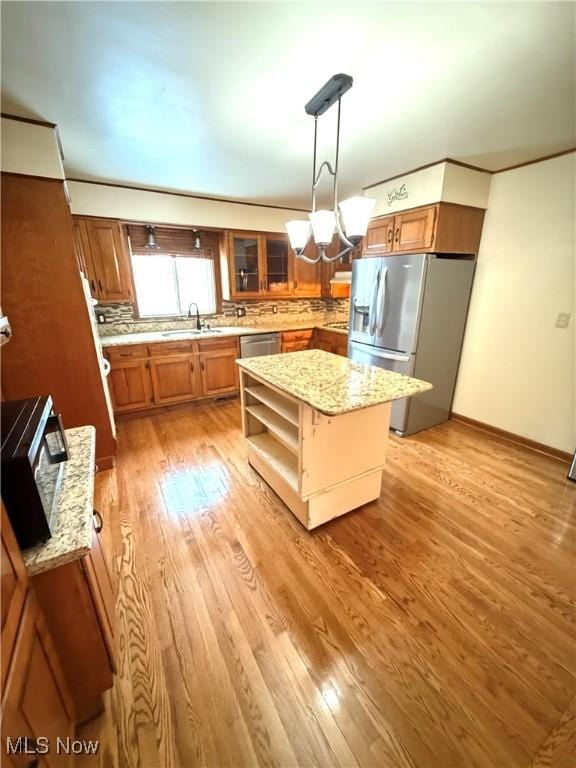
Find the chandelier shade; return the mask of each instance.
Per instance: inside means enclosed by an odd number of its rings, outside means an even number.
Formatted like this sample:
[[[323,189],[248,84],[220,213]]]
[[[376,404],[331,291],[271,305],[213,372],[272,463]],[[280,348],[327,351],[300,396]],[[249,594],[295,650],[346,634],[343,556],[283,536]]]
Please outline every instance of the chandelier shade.
[[[311,213],[309,216],[311,223],[313,236],[314,240],[317,245],[326,247],[331,243],[336,227],[336,216],[334,211],[326,210],[321,210]]]
[[[285,223],[285,227],[287,231],[292,249],[297,252],[304,250],[305,247],[310,237],[311,225],[309,221],[303,220],[293,220]]]
[[[344,230],[348,238],[363,238],[366,234],[368,224],[376,202],[374,198],[355,196],[341,202],[339,206]]]

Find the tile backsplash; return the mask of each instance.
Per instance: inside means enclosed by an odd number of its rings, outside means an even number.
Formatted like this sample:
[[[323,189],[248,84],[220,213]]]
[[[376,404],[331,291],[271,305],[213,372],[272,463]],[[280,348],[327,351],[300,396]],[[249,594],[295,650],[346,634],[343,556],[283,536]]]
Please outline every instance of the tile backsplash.
[[[349,299],[315,298],[311,299],[269,300],[243,302],[223,301],[222,313],[202,316],[203,320],[214,326],[223,325],[253,325],[264,317],[268,322],[274,318],[285,321],[307,314],[319,315],[328,313],[338,320],[348,318]],[[169,330],[194,326],[196,320],[185,317],[179,318],[134,318],[133,305],[114,303],[99,303],[96,308],[96,313],[105,315],[107,322],[98,324],[98,329],[101,336],[140,331],[145,332],[156,330],[159,325]],[[245,317],[237,317],[236,312],[237,307],[245,308]]]

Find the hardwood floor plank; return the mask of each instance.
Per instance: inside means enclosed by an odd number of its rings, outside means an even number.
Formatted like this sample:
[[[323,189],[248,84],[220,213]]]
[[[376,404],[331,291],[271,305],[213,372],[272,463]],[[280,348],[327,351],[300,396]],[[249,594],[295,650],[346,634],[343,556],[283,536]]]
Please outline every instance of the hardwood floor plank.
[[[82,730],[103,739],[99,755],[78,765],[105,768],[254,768],[258,766],[400,768],[573,768],[576,686],[576,486],[565,481],[563,463],[462,424],[449,423],[404,440],[391,437],[380,499],[311,533],[305,531],[269,487],[247,464],[237,401],[228,401],[162,413],[119,423],[117,466],[97,477],[97,503],[106,522],[102,540],[117,590],[118,673],[105,715]]]
[[[572,768],[576,762],[576,699],[574,697],[558,722],[540,746],[530,768]]]

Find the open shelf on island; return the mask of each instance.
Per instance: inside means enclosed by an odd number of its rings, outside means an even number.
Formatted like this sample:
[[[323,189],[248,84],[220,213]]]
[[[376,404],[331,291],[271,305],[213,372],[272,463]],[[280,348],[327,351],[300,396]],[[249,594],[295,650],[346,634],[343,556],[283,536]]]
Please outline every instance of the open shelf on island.
[[[297,458],[293,455],[269,433],[263,433],[247,437],[248,442],[264,460],[268,464],[286,481],[296,493],[298,490],[298,463]]]
[[[257,399],[295,426],[298,427],[299,423],[299,408],[298,404],[287,399],[270,388],[263,385],[252,385],[245,387],[245,392]]]
[[[288,421],[278,413],[267,406],[263,405],[246,406],[246,411],[257,419],[260,423],[264,425],[270,434],[274,436],[283,446],[296,455],[298,454],[298,428]]]
[[[391,403],[386,401],[373,406],[331,416],[326,415],[259,375],[245,368],[240,360],[242,427],[247,443],[249,464],[268,484],[308,531],[380,497],[389,426]],[[380,439],[371,439],[376,434]]]

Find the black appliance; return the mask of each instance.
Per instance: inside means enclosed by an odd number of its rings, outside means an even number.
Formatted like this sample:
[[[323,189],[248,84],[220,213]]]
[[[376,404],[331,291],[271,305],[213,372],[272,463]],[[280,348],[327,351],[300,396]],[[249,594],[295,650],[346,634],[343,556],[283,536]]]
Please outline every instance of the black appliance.
[[[20,547],[26,549],[50,538],[56,527],[59,491],[65,462],[68,458],[68,449],[60,415],[54,414],[51,396],[43,396],[30,399],[1,403],[1,495]]]

